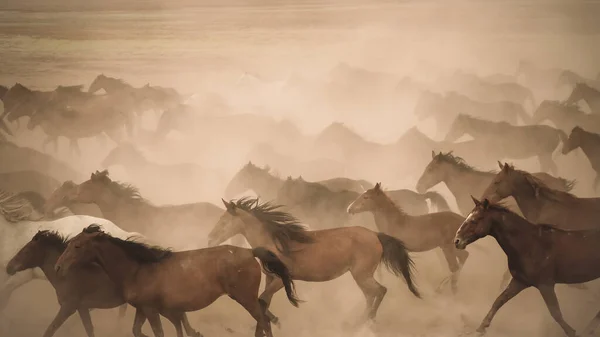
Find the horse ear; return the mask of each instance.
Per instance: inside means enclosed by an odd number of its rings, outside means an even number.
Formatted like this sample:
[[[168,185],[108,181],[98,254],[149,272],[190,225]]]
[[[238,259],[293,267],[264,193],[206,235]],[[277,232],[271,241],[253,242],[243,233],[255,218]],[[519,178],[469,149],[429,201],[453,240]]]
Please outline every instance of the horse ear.
[[[510,170],[510,166],[506,163],[504,163],[503,170],[508,171]]]
[[[481,204],[482,203],[471,195],[471,197],[476,207],[479,207]]]
[[[381,183],[379,182],[377,183],[376,184],[374,188],[376,189],[374,190],[381,190]]]
[[[229,205],[227,201],[225,201],[222,197],[221,199],[226,209],[229,209]]]
[[[433,151],[431,151],[432,159],[435,158],[436,154],[435,151],[431,150]]]
[[[500,169],[503,169],[503,164],[499,161],[497,161],[498,164]]]

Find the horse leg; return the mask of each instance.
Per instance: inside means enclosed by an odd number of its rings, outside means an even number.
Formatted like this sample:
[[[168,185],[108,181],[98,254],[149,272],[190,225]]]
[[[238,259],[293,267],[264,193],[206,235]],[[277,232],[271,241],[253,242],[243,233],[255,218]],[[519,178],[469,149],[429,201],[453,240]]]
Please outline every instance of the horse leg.
[[[354,279],[366,298],[367,305],[366,312],[364,319],[359,322],[360,325],[368,320],[374,320],[380,305],[387,292],[387,288],[378,283],[375,279],[372,274],[369,276],[356,275],[359,274],[355,271],[351,270],[351,273]]]
[[[492,307],[476,331],[480,333],[484,333],[487,328],[490,325],[493,318],[499,309],[510,300],[517,295],[523,290],[530,286],[525,285],[513,278],[510,282],[506,289],[499,295],[493,304]]]
[[[586,327],[584,331],[583,336],[590,335],[594,334],[593,333],[597,328],[600,324],[600,310],[596,315],[590,322]]]
[[[146,320],[146,316],[144,314],[141,309],[137,308],[136,309],[133,326],[132,331],[134,337],[148,337],[148,336],[142,333],[142,328],[143,324]]]
[[[85,308],[78,308],[78,313],[88,337],[94,337],[94,330],[90,314],[89,309]]]
[[[58,329],[66,320],[68,318],[76,312],[76,308],[69,306],[65,305],[60,307],[59,311],[53,320],[44,333],[43,337],[49,337],[53,336]]]
[[[190,324],[186,313],[183,313],[182,320],[183,327],[188,337],[203,337],[203,335],[195,330]]]
[[[270,320],[267,316],[267,310],[268,304],[264,300],[260,299],[257,300],[254,296],[250,296],[246,295],[246,296],[239,298],[235,296],[234,300],[243,306],[251,315],[257,322],[257,325],[255,331],[255,337],[262,337],[266,334],[266,337],[273,337],[271,327]]]
[[[437,288],[436,291],[437,293],[441,292],[443,285],[450,281],[453,294],[457,294],[457,285],[458,277],[461,267],[461,263],[460,265],[459,259],[456,253],[458,251],[456,248],[449,246],[440,247],[446,259],[451,275],[443,280]]]
[[[270,305],[273,295],[278,291],[283,288],[283,283],[281,279],[268,274],[266,276],[266,282],[265,289],[258,299],[262,300],[266,306],[266,315],[269,320],[279,328],[280,328],[280,323],[278,318],[268,309]]]
[[[176,331],[176,336],[179,337],[183,337],[183,331],[181,322],[183,318],[182,319],[183,313],[181,312],[174,312],[168,311],[170,312],[163,312],[162,315],[168,319],[174,326]]]
[[[158,311],[154,309],[148,308],[143,310],[144,317],[145,315],[150,324],[153,331],[154,336],[157,337],[164,337],[164,332]],[[140,329],[141,331],[141,326]]]
[[[543,285],[538,288],[551,314],[554,319],[562,328],[568,337],[576,337],[576,331],[572,327],[567,324],[562,315],[558,301],[554,289],[554,285]]]

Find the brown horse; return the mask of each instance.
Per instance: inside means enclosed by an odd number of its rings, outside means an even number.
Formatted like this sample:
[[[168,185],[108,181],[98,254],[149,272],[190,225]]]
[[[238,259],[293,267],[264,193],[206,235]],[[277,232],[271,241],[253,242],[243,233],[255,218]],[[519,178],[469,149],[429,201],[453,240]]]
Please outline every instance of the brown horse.
[[[525,171],[516,169],[508,164],[504,164],[501,171],[497,174],[483,193],[481,198],[486,198],[493,202],[498,202],[509,196],[514,197],[525,218],[534,223],[552,224],[558,228],[566,230],[582,230],[596,228],[600,228],[598,220],[600,216],[600,198],[580,198],[570,193],[553,189],[544,184],[540,179]]]
[[[482,334],[490,324],[497,311],[506,303],[523,290],[533,286],[539,290],[552,316],[569,337],[576,336],[574,329],[567,324],[563,318],[554,289],[555,284],[576,284],[591,281],[600,277],[600,230],[574,231],[565,231],[549,225],[536,225],[522,218],[513,212],[499,205],[490,203],[487,199],[480,201],[473,198],[475,207],[457,232],[454,243],[458,249],[463,249],[468,245],[488,235],[494,237],[507,256],[511,273],[513,277],[509,285],[496,300],[477,330]],[[586,330],[590,330],[594,325],[595,318]]]
[[[594,181],[594,188],[596,191],[600,183],[600,134],[595,133],[584,130],[582,127],[577,126],[572,129],[567,141],[563,145],[562,153],[565,155],[578,148],[582,150],[588,159],[592,167],[596,173],[596,177]]]
[[[456,293],[458,275],[469,254],[465,251],[459,251],[454,248],[452,239],[464,218],[457,214],[449,211],[433,213],[417,216],[412,216],[406,213],[387,196],[382,189],[381,184],[377,183],[374,188],[367,190],[348,206],[347,212],[351,214],[369,212],[373,214],[378,230],[398,238],[404,242],[408,250],[414,252],[422,252],[431,250],[438,247],[442,250],[452,274],[450,278],[452,291]]]
[[[472,202],[469,195],[481,195],[493,179],[496,173],[492,171],[481,171],[476,169],[468,164],[461,158],[453,154],[453,152],[443,153],[441,152],[437,154],[432,150],[432,158],[419,179],[416,186],[418,192],[423,193],[440,183],[444,182],[455,198],[461,214],[465,216],[469,214]],[[532,175],[541,180],[549,186],[557,190],[566,191],[570,191],[575,183],[562,178],[558,178],[543,172],[539,172]],[[511,201],[509,205],[513,211],[518,211],[518,206]]]
[[[83,266],[98,263],[114,284],[115,282],[126,302],[137,308],[133,329],[134,335],[138,337],[143,336],[141,329],[145,317],[150,321],[155,337],[164,337],[159,314],[171,321],[176,329],[178,337],[184,336],[181,324],[185,312],[203,309],[222,296],[226,294],[244,307],[257,322],[255,337],[261,337],[265,333],[267,337],[272,337],[270,322],[265,315],[266,305],[258,299],[258,292],[262,275],[260,265],[255,258],[260,260],[265,271],[282,279],[289,301],[297,307],[298,301],[294,292],[294,285],[287,268],[273,253],[264,248],[248,249],[232,246],[224,246],[195,250],[176,252],[130,240],[123,240],[102,232],[98,225],[91,225],[69,241],[67,247],[56,263],[55,269],[59,276],[65,276],[76,266]]]
[[[454,120],[450,129],[445,138],[445,141],[454,142],[462,136],[468,134],[476,140],[484,144],[489,148],[493,148],[501,150],[501,157],[497,159],[526,159],[532,157],[537,157],[542,171],[549,171],[555,174],[558,169],[552,158],[552,154],[558,147],[561,141],[566,141],[567,136],[564,131],[545,125],[531,125],[517,126],[504,122],[496,122],[480,119],[463,114],[459,114]]]
[[[24,270],[39,267],[54,288],[60,305],[60,310],[44,334],[44,337],[52,337],[66,320],[77,311],[89,337],[94,337],[93,327],[89,311],[95,308],[108,309],[120,306],[119,313],[119,320],[124,317],[127,305],[116,286],[102,270],[93,265],[75,270],[64,278],[58,276],[54,267],[59,257],[67,247],[67,239],[56,232],[41,229],[8,263],[6,269],[7,274],[12,275]],[[195,332],[189,336],[199,336],[189,324],[186,315],[183,322],[187,332]]]
[[[556,127],[567,133],[572,131],[573,128],[579,125],[584,125],[589,130],[595,132],[600,132],[600,115],[596,114],[588,114],[581,110],[577,105],[573,104],[570,105],[563,102],[556,101],[544,100],[534,113],[533,117],[532,124],[539,124],[544,121],[547,120],[551,121]]]
[[[273,251],[288,267],[294,279],[311,282],[323,282],[335,279],[349,271],[366,298],[368,304],[364,319],[374,319],[378,309],[388,289],[375,281],[374,274],[379,264],[384,263],[392,273],[405,279],[409,289],[415,296],[421,297],[412,280],[413,262],[401,241],[383,233],[376,233],[364,227],[348,227],[314,231],[308,231],[300,225],[297,219],[290,214],[279,210],[279,206],[267,202],[259,204],[257,199],[243,198],[237,201],[225,202],[226,210],[209,235],[209,246],[218,245],[234,235],[242,233],[252,247],[265,247]],[[265,301],[268,307],[274,294],[283,287],[282,281],[267,274],[266,288],[259,298]],[[267,314],[273,323],[279,320],[267,309]]]
[[[141,196],[138,190],[133,186],[111,180],[108,175],[108,170],[103,171],[92,173],[90,179],[78,185],[68,182],[71,188],[60,188],[47,199],[46,206],[46,213],[52,213],[56,208],[69,205],[74,202],[85,203],[96,203],[102,212],[103,217],[113,222],[123,228],[130,231],[143,232],[151,237],[166,223],[172,228],[182,228],[191,226],[198,230],[198,222],[215,223],[222,213],[222,209],[210,203],[202,202],[190,204],[155,206]],[[164,234],[161,239],[165,239]]]

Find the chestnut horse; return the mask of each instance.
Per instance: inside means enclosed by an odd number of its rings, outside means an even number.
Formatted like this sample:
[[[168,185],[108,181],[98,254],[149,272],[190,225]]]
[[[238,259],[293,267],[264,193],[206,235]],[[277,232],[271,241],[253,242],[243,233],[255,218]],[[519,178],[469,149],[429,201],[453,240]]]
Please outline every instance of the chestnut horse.
[[[525,289],[533,286],[539,290],[553,318],[562,328],[568,337],[576,337],[575,330],[564,321],[554,289],[556,284],[576,284],[591,281],[600,278],[600,230],[565,231],[550,225],[532,223],[504,207],[486,200],[480,201],[474,198],[475,207],[455,235],[455,247],[462,249],[479,239],[489,235],[495,239],[508,257],[509,268],[513,278],[507,287],[498,297],[477,330],[483,334],[498,310],[506,303]],[[586,333],[594,328],[600,316],[600,311],[586,329]]]
[[[287,268],[273,253],[264,248],[247,249],[233,246],[228,246],[176,252],[134,241],[117,238],[105,233],[96,225],[91,225],[69,241],[67,247],[56,263],[55,269],[59,276],[66,276],[76,266],[88,266],[94,263],[98,263],[114,284],[115,282],[126,302],[137,308],[133,329],[135,337],[142,337],[141,327],[146,317],[149,321],[155,336],[160,337],[164,336],[159,314],[167,318],[175,327],[178,337],[184,336],[181,324],[185,312],[203,309],[225,294],[229,296],[244,307],[257,322],[255,337],[261,337],[265,333],[267,337],[272,337],[270,322],[265,315],[266,305],[258,299],[258,292],[262,275],[260,265],[255,258],[260,260],[265,271],[281,278],[290,302],[297,307],[299,300],[295,297],[294,286]]]

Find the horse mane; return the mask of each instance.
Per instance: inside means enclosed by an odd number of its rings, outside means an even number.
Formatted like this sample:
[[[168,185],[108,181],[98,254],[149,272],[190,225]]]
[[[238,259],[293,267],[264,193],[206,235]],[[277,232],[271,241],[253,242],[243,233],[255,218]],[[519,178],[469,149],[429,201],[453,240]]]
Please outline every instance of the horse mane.
[[[307,232],[306,228],[300,224],[299,220],[291,214],[278,209],[283,206],[274,204],[270,202],[259,203],[257,198],[245,197],[235,201],[235,206],[245,211],[250,213],[258,219],[263,225],[275,243],[279,251],[286,255],[290,253],[290,241],[302,243],[313,243],[314,239]]]
[[[130,257],[140,264],[147,264],[159,262],[171,256],[174,253],[169,249],[150,245],[140,242],[134,240],[134,237],[130,237],[126,239],[121,239],[113,236],[103,231],[100,226],[96,224],[93,224],[82,230],[83,232],[89,234],[100,233],[99,237],[105,239],[119,247]]]
[[[556,190],[549,187],[540,179],[534,176],[530,173],[526,171],[522,170],[517,170],[511,164],[510,168],[516,172],[522,175],[525,180],[530,187],[535,191],[537,195],[542,196],[551,200],[563,202],[567,199],[573,199],[578,197],[568,192]]]
[[[393,209],[397,211],[403,216],[404,216],[408,215],[400,205],[399,205],[395,202],[390,197],[385,191],[381,185],[379,185],[379,191],[378,195],[382,196],[379,200],[384,202],[388,209]],[[374,189],[378,187],[375,187],[371,189]]]
[[[21,221],[32,221],[39,220],[39,218],[34,218],[35,213],[35,209],[31,203],[27,199],[22,196],[17,195],[0,189],[0,212],[4,217],[8,221],[13,223]]]
[[[55,231],[43,230],[39,230],[34,236],[32,240],[37,239],[41,239],[48,244],[59,251],[59,252],[63,252],[67,247],[68,243],[68,239],[64,236]]]
[[[435,156],[438,159],[445,162],[450,164],[464,171],[476,172],[485,173],[496,173],[498,172],[493,170],[489,171],[481,171],[474,167],[468,164],[462,157],[453,155],[453,151],[450,151],[446,153],[441,152]]]
[[[132,185],[127,183],[110,180],[108,170],[98,171],[92,175],[92,179],[101,178],[105,177],[107,180],[102,180],[109,189],[112,192],[117,195],[117,197],[125,199],[134,203],[144,203],[150,205],[152,204],[149,201],[142,197],[140,193],[138,188]]]

